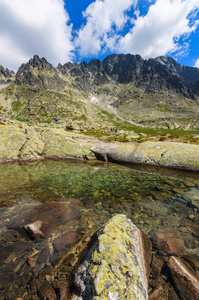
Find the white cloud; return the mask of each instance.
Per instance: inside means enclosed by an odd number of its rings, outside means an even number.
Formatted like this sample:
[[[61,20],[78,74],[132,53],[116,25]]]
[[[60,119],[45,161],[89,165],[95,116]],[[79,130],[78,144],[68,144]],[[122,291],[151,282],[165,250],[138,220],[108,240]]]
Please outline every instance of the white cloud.
[[[43,56],[53,64],[56,65],[60,62],[63,63],[70,59],[73,48],[71,31],[72,31],[71,26],[67,25],[69,21],[69,17],[67,13],[64,9],[64,4],[62,0],[0,0],[0,63],[4,66],[15,70],[22,64],[35,54]]]
[[[139,16],[134,22],[133,28],[123,37],[122,36],[119,42],[119,51],[126,53],[137,53],[146,58],[160,56],[158,55],[163,55],[177,51],[182,51],[182,48],[187,49],[188,47],[187,43],[180,46],[179,42],[178,42],[181,37],[187,37],[194,31],[195,31],[198,25],[198,20],[194,20],[196,10],[199,8],[199,0],[157,0],[155,4],[151,5],[148,12],[145,16]]]
[[[80,55],[84,56],[97,55],[104,47],[104,51],[107,47],[114,50],[118,37],[116,33],[123,28],[126,23],[128,19],[126,12],[130,9],[133,5],[136,6],[138,0],[97,0],[89,5],[83,13],[83,17],[86,18],[86,24],[78,31],[78,35],[75,40],[75,44],[79,51]]]
[[[199,57],[196,61],[195,65],[193,66],[199,68]]]

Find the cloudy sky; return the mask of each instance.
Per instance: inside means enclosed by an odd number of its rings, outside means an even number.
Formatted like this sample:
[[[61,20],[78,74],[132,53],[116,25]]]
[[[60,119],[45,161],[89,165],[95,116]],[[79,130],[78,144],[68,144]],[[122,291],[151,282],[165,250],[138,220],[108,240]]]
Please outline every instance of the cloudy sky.
[[[102,60],[109,54],[114,53],[124,53],[139,54],[144,58],[156,57],[162,55],[168,55],[173,57],[181,64],[199,67],[199,0],[97,0],[95,1],[85,0],[0,0],[0,65],[16,71],[21,64],[28,61],[35,54],[44,57],[55,66],[59,63],[63,64],[68,61],[75,61],[79,62],[83,60],[89,61],[93,58],[98,58]]]

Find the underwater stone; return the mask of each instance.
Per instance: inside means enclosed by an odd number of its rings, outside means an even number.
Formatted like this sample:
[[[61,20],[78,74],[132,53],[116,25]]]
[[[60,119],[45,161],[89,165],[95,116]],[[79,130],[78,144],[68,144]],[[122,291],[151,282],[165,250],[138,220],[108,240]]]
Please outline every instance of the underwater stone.
[[[156,247],[161,255],[176,255],[181,254],[184,250],[184,242],[183,240],[178,233],[178,231],[173,228],[167,228],[167,229],[163,226],[162,226],[158,229],[152,230],[151,235],[152,242],[154,247]]]
[[[43,221],[39,220],[33,223],[29,224],[28,224],[23,227],[27,233],[29,235],[31,239],[40,238],[46,238],[46,235],[40,230],[42,226],[42,222]]]
[[[175,289],[177,290],[180,295],[180,298],[189,300],[192,299],[199,299],[199,278],[192,268],[186,262],[179,258],[175,257],[171,257],[168,262],[168,268],[169,268],[175,285]]]
[[[48,237],[60,227],[70,221],[79,219],[82,214],[80,210],[79,204],[71,199],[67,202],[63,202],[59,203],[55,202],[47,202],[36,206],[32,208],[27,212],[23,214],[24,219],[23,223],[23,227],[29,235],[33,239],[37,237],[43,238]]]

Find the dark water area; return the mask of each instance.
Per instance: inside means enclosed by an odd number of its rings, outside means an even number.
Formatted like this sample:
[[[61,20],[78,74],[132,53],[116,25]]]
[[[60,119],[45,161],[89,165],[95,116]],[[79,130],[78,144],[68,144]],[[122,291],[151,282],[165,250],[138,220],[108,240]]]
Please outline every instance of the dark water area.
[[[92,162],[56,161],[46,160],[32,163],[12,163],[0,165],[0,299],[11,299],[19,297],[25,299],[38,298],[38,282],[51,276],[58,278],[62,276],[67,276],[74,264],[63,264],[68,252],[72,258],[75,262],[77,251],[77,244],[82,240],[87,239],[109,219],[114,215],[119,213],[127,215],[132,221],[150,237],[151,231],[160,227],[171,227],[176,229],[185,242],[185,254],[197,255],[199,243],[199,173],[153,168],[146,168],[142,166],[136,166],[122,165],[98,162]],[[46,239],[30,239],[23,228],[24,225],[40,220],[45,220]]]

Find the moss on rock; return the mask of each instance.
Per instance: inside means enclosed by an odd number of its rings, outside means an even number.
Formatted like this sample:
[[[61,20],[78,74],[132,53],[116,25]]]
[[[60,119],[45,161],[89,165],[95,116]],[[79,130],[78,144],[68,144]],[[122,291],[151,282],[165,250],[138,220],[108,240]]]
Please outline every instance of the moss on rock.
[[[171,142],[152,142],[148,141],[137,145],[129,143],[115,143],[111,144],[101,142],[93,138],[74,132],[67,131],[62,128],[50,128],[47,126],[32,127],[24,123],[13,121],[12,122],[3,124],[0,125],[0,161],[13,160],[18,158],[27,159],[37,158],[43,156],[48,157],[69,158],[92,159],[96,158],[104,161],[134,163],[138,163],[176,168],[191,170],[199,170],[199,146],[197,145]]]
[[[91,148],[95,154],[97,158],[103,160],[121,162],[138,163],[161,166],[191,170],[199,170],[199,146],[197,145],[180,143],[168,142],[143,142],[137,146],[128,144],[115,145],[109,145]]]
[[[21,158],[24,159],[30,159],[37,158],[42,155],[44,146],[44,142],[42,141],[39,133],[32,127],[26,125],[20,126],[6,124],[4,125],[0,125],[0,161],[13,160]]]

